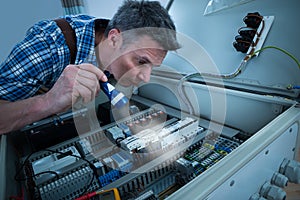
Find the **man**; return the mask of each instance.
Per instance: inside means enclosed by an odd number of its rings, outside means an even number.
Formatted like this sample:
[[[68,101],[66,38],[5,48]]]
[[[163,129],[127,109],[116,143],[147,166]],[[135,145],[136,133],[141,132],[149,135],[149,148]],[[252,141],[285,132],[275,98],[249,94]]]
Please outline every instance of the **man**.
[[[107,21],[84,15],[65,16],[63,22],[56,20],[45,20],[37,23],[28,31],[24,40],[15,46],[8,58],[0,65],[0,134],[4,134],[51,115],[68,110],[80,98],[86,103],[94,99],[100,91],[99,81],[107,81],[104,70],[108,71],[113,74],[118,83],[124,86],[137,85],[141,82],[149,82],[152,66],[160,66],[168,50],[175,50],[179,48],[176,37],[174,24],[167,12],[158,2],[129,0],[124,3],[107,25]],[[72,43],[68,38],[69,30],[65,31],[65,21],[69,23],[76,38],[75,57]],[[99,67],[84,62],[91,54],[96,56]],[[44,87],[50,89],[45,93],[39,95],[38,91]]]

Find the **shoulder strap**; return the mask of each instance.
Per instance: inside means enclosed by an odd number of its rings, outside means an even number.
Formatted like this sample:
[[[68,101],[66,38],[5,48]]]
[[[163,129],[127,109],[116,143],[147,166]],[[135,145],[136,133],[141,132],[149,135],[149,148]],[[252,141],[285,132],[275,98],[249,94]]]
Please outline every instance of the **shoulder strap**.
[[[96,35],[95,40],[95,48],[100,42],[101,35],[103,37],[105,31],[108,25],[109,21],[108,19],[96,19],[94,23],[95,35]]]
[[[58,26],[61,30],[64,36],[68,47],[70,52],[70,64],[74,64],[75,62],[77,51],[76,40],[76,36],[75,32],[70,25],[65,19],[61,18],[53,20],[57,23]]]
[[[75,62],[77,51],[76,40],[76,36],[75,32],[70,25],[65,19],[61,18],[53,20],[57,23],[57,24],[60,29],[61,29],[66,41],[68,47],[70,51],[70,64],[74,64]],[[103,34],[108,24],[109,20],[107,19],[97,19],[96,18],[94,27],[95,29],[95,34]],[[98,37],[96,37],[95,40],[95,46],[97,46],[100,41],[97,40]]]

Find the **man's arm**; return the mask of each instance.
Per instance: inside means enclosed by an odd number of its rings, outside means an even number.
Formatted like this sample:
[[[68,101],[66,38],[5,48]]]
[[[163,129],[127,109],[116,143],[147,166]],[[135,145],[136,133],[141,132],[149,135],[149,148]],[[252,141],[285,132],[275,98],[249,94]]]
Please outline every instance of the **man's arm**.
[[[39,120],[52,114],[54,114],[45,102],[44,99],[44,95],[40,95],[31,98],[15,102],[11,102],[0,100],[0,111],[1,109],[0,118],[0,134],[8,133],[8,132],[19,129],[23,127],[28,124],[32,123]]]
[[[99,81],[107,81],[107,78],[101,70],[90,64],[82,64],[78,66],[72,65],[67,66],[53,87],[45,94],[32,97],[27,99],[14,102],[11,102],[0,100],[0,134],[4,134],[14,130],[18,130],[26,125],[34,122],[53,114],[65,111],[71,107],[78,99],[80,97],[86,103],[94,99],[100,90]]]

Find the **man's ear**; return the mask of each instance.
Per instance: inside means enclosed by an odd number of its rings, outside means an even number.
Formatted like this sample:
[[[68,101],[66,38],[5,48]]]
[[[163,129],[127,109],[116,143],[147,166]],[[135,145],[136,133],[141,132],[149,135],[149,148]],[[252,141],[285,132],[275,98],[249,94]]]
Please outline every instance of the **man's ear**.
[[[122,43],[122,38],[120,30],[116,29],[111,29],[108,34],[108,38],[109,44],[110,45],[114,48],[121,47]]]

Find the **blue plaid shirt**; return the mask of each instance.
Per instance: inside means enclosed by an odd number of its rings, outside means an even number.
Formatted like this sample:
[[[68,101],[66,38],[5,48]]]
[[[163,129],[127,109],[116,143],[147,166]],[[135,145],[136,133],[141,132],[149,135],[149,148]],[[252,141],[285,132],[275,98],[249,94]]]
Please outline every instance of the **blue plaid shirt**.
[[[53,20],[44,20],[37,23],[28,30],[24,39],[14,47],[10,54],[0,67],[0,99],[4,100],[13,101],[24,99],[34,96],[42,85],[48,88],[52,87],[59,77],[64,69],[70,63],[70,52],[63,35],[60,29]],[[70,24],[75,31],[77,40],[77,52],[75,64],[85,60],[88,55],[94,53],[95,34],[94,27],[94,17],[85,15],[70,15],[64,17]]]

